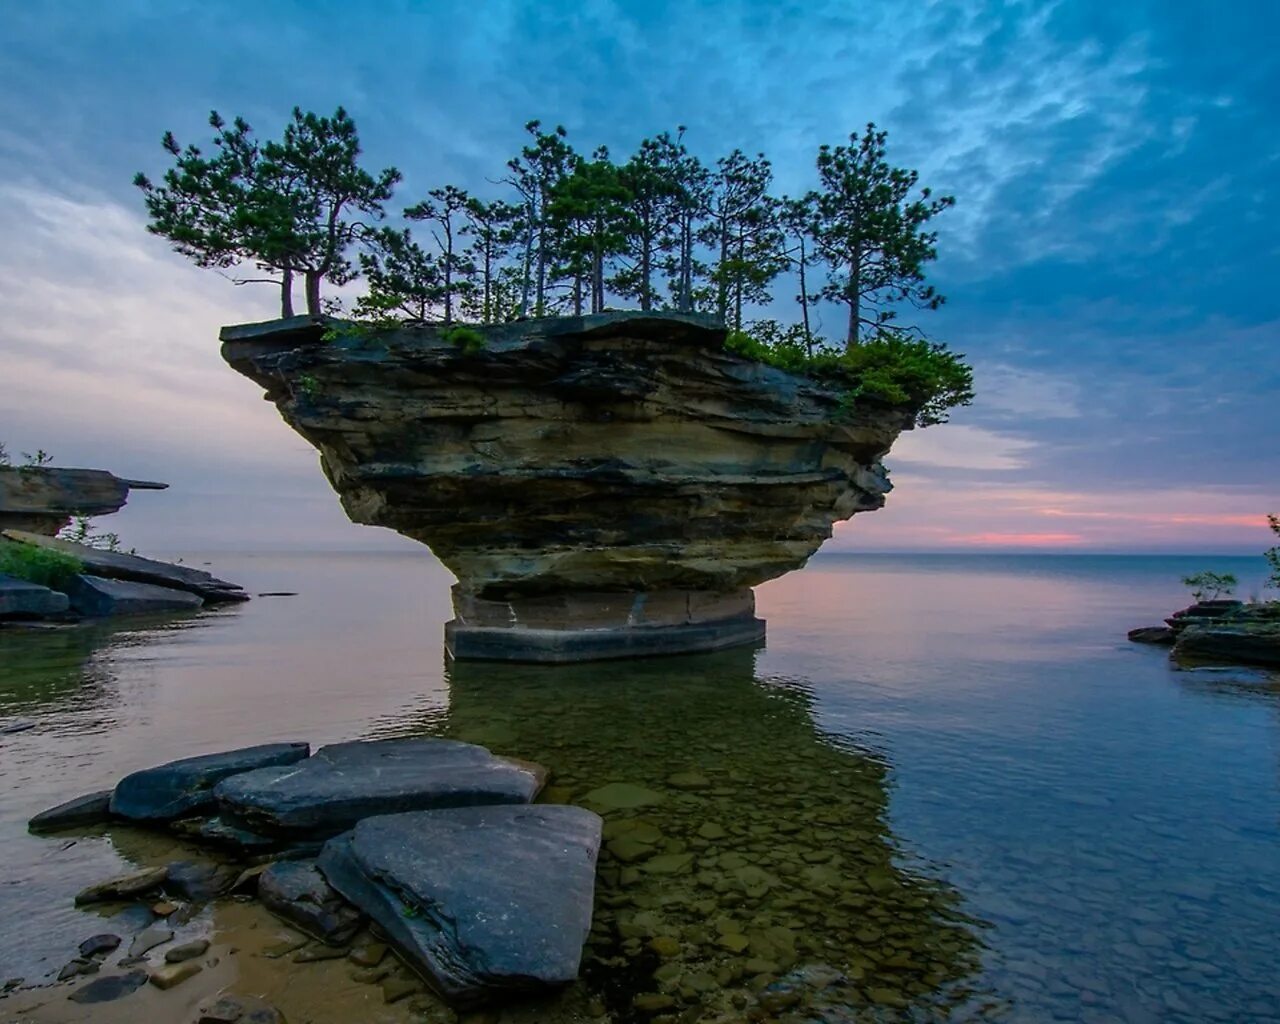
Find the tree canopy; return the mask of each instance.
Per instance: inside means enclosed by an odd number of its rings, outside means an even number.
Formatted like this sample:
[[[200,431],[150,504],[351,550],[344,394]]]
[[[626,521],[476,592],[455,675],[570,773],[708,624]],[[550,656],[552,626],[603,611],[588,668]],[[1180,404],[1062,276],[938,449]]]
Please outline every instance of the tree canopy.
[[[341,107],[329,118],[295,108],[279,139],[259,140],[245,121],[210,115],[211,147],[181,146],[170,132],[161,141],[173,163],[157,185],[139,173],[151,229],[198,265],[223,271],[237,283],[266,280],[279,286],[282,316],[291,316],[294,277],[302,277],[308,314],[326,313],[321,284],[344,285],[362,274],[368,285],[353,311],[364,318],[484,324],[534,316],[606,311],[614,300],[652,309],[710,312],[753,341],[737,348],[788,366],[801,356],[812,371],[842,349],[866,376],[882,359],[916,361],[950,357],[903,314],[937,309],[944,300],[925,275],[937,252],[931,220],[955,202],[918,185],[918,173],[889,163],[886,133],[870,124],[845,145],[819,147],[815,160],[818,187],[798,197],[777,196],[769,158],[737,149],[707,164],[688,148],[684,126],[645,139],[619,161],[604,146],[579,153],[563,127],[527,122],[526,141],[492,185],[506,192],[487,199],[447,183],[419,195],[399,213],[405,223],[381,224],[401,174],[394,168],[365,171],[355,123]],[[818,336],[814,324],[831,304],[847,308],[847,326],[836,344]],[[971,382],[944,371],[949,404],[967,403]],[[793,316],[769,317],[780,280],[796,304]],[[876,343],[874,358],[854,350]],[[246,265],[270,276],[245,276]]]

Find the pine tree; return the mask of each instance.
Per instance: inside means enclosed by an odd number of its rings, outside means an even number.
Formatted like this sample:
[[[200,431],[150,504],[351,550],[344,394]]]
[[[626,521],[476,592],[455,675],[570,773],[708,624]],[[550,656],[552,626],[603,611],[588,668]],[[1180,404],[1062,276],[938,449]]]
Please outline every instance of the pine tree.
[[[653,309],[659,295],[652,280],[676,241],[673,231],[677,222],[680,191],[678,177],[684,148],[666,132],[653,139],[644,139],[635,154],[619,170],[620,181],[629,193],[628,207],[630,215],[626,223],[626,253],[631,262],[616,273],[611,284],[620,295],[635,298],[645,312]]]
[[[734,150],[729,156],[719,159],[710,180],[709,224],[703,234],[704,241],[715,249],[716,257],[710,275],[716,298],[716,311],[733,329],[742,329],[744,304],[751,303],[762,304],[770,301],[768,287],[786,265],[782,235],[778,225],[778,203],[768,194],[772,181],[772,166],[762,153],[751,159],[739,150]]]
[[[509,177],[504,179],[519,195],[525,233],[522,242],[522,264],[523,268],[521,310],[521,316],[529,315],[532,290],[534,316],[545,315],[547,308],[548,272],[556,260],[553,228],[548,219],[546,209],[556,185],[570,170],[574,150],[564,140],[567,134],[563,126],[557,126],[552,132],[542,133],[539,120],[527,122],[525,128],[535,141],[523,148],[521,154],[508,162]]]
[[[443,297],[443,286],[438,257],[424,249],[412,238],[410,230],[385,227],[368,235],[365,240],[367,250],[359,254],[360,267],[368,282],[368,293],[356,302],[355,312],[358,317],[379,320],[398,314],[414,321],[426,321],[434,319]]]
[[[480,322],[488,324],[500,319],[503,307],[497,295],[498,277],[502,268],[502,262],[512,246],[519,229],[519,208],[500,200],[487,203],[474,197],[468,201],[465,209],[466,223],[462,230],[472,240],[465,254],[475,267],[479,278],[479,288],[473,293],[468,309]]]
[[[574,161],[572,172],[557,184],[547,208],[549,219],[560,231],[562,239],[562,254],[574,277],[574,305],[576,315],[582,313],[582,281],[586,278],[592,313],[603,312],[605,307],[605,264],[622,251],[628,235],[630,192],[622,182],[619,170],[610,160],[607,148],[599,147],[590,161],[579,158]]]
[[[451,185],[429,191],[429,199],[408,208],[403,213],[407,219],[429,222],[439,255],[438,263],[441,282],[444,324],[453,324],[455,307],[476,290],[473,279],[477,270],[462,246],[461,237],[466,224],[471,197],[463,190]]]
[[[894,305],[905,302],[919,309],[937,309],[946,299],[924,280],[924,265],[936,258],[936,233],[924,231],[925,225],[938,213],[955,203],[951,196],[934,198],[928,188],[921,188],[918,199],[909,198],[918,181],[918,172],[891,166],[886,159],[886,133],[869,123],[861,139],[851,134],[849,146],[821,147],[816,161],[822,187],[816,194],[811,232],[815,248],[828,267],[829,277],[817,297],[846,304],[849,309],[846,349],[857,346],[862,328],[898,334],[911,330],[897,325]]]

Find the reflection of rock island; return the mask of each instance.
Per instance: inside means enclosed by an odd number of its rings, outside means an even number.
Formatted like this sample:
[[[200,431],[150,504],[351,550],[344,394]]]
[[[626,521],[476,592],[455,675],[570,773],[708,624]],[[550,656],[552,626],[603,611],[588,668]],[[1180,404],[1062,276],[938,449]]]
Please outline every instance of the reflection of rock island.
[[[725,351],[725,326],[703,315],[668,313],[614,313],[496,325],[469,331],[481,344],[460,346],[435,324],[368,331],[333,322],[336,339],[326,341],[326,324],[306,317],[223,329],[223,355],[234,368],[264,387],[286,421],[320,451],[323,468],[353,521],[391,528],[428,546],[458,578],[449,642],[454,657],[558,661],[716,648],[755,642],[764,632],[754,613],[753,586],[803,565],[841,519],[882,506],[889,484],[880,460],[915,417],[911,409],[868,399],[851,404],[841,391]]]
[[[605,815],[607,844],[601,855],[595,923],[583,968],[590,988],[602,994],[618,1020],[701,1007],[685,1019],[739,1021],[757,1004],[775,1013],[804,1006],[839,1014],[838,1007],[939,1007],[965,1000],[978,964],[979,942],[958,907],[958,894],[936,881],[909,874],[893,862],[895,842],[887,827],[886,766],[879,760],[818,738],[803,690],[756,684],[751,652],[733,651],[696,658],[629,663],[625,666],[571,666],[555,670],[467,662],[450,665],[451,701],[444,732],[554,767],[548,799],[587,804]]]

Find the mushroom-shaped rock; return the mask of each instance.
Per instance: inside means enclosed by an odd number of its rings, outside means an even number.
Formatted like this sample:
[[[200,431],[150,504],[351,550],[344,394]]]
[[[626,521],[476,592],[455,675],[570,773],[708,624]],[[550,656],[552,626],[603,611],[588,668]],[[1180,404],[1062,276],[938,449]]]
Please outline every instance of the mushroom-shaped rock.
[[[596,860],[601,836],[601,820],[592,812],[570,805],[473,807],[372,817],[361,821],[353,831],[328,841],[317,863],[331,885],[380,924],[408,962],[449,1002],[463,1006],[566,984],[577,978],[583,945],[591,925]]]

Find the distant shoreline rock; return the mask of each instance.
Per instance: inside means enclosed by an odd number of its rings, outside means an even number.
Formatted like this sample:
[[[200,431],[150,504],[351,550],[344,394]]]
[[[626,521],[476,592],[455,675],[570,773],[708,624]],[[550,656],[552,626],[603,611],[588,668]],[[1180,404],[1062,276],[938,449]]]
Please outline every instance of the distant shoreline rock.
[[[1280,668],[1280,602],[1247,603],[1224,599],[1198,602],[1171,615],[1164,626],[1142,627],[1129,631],[1128,638],[1134,642],[1170,646],[1173,659],[1205,664],[1241,664]]]

